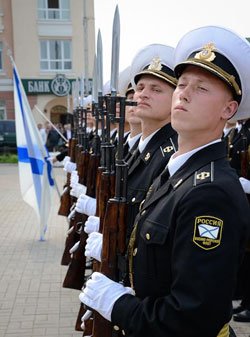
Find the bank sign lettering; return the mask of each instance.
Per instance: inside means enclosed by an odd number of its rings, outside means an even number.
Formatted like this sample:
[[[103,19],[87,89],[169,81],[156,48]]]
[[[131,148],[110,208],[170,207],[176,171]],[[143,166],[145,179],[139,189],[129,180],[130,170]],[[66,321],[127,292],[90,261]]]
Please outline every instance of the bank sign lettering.
[[[50,94],[58,96],[66,96],[71,93],[72,83],[76,80],[74,79],[68,79],[63,75],[59,75],[59,74],[53,79],[22,79],[22,81],[25,91],[27,95],[40,95],[45,94],[50,95]],[[89,90],[91,93],[91,86],[92,82],[93,81],[89,80]]]

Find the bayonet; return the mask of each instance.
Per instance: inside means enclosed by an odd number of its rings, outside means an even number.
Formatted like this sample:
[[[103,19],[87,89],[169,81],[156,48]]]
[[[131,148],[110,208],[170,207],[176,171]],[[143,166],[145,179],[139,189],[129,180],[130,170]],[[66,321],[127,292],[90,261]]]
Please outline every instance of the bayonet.
[[[119,62],[120,42],[120,19],[118,6],[117,4],[116,8],[113,21],[112,45],[112,49],[111,70],[111,80],[110,84],[111,88],[111,96],[115,96],[117,92],[118,85],[119,67]]]
[[[97,58],[95,53],[94,60],[93,72],[92,79],[93,77],[92,88],[92,101],[95,103],[99,102],[98,101],[98,96],[97,79]]]
[[[98,96],[102,96],[103,88],[103,54],[102,43],[102,39],[100,29],[98,30],[97,47],[97,82],[98,92]]]

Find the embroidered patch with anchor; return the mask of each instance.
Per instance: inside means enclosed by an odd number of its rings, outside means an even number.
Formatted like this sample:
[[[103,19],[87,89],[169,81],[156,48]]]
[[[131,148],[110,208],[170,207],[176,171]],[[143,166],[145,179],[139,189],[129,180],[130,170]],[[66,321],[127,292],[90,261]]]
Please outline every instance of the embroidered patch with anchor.
[[[220,219],[212,216],[200,216],[195,218],[195,225],[194,230],[193,241],[196,245],[205,250],[210,250],[215,248],[219,246],[221,242],[223,223],[224,222]]]

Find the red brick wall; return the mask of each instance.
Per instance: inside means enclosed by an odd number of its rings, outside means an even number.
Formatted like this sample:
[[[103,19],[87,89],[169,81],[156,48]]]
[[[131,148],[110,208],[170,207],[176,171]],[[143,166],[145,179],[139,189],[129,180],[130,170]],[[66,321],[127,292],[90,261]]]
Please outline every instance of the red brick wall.
[[[14,102],[14,97],[13,92],[7,91],[9,92],[0,92],[0,99],[1,99],[5,102],[6,112],[6,119],[13,120],[15,119]],[[33,96],[29,95],[31,96],[27,96],[31,109],[33,109],[34,105],[38,104],[37,103],[37,96]]]

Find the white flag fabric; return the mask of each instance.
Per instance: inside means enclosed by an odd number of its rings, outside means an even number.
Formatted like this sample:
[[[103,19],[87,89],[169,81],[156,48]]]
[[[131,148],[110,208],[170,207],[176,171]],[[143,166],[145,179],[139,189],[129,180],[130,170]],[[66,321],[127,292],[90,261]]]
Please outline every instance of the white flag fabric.
[[[40,133],[35,122],[30,106],[14,62],[12,58],[11,59],[13,67],[14,85],[15,120],[16,126],[16,135],[18,155],[19,177],[21,192],[23,198],[35,211],[38,217],[40,225],[40,241],[44,241],[45,234],[47,229],[47,222],[50,210],[52,195],[54,188],[54,181],[52,177],[52,164],[48,161],[49,155],[48,150],[44,144]]]

